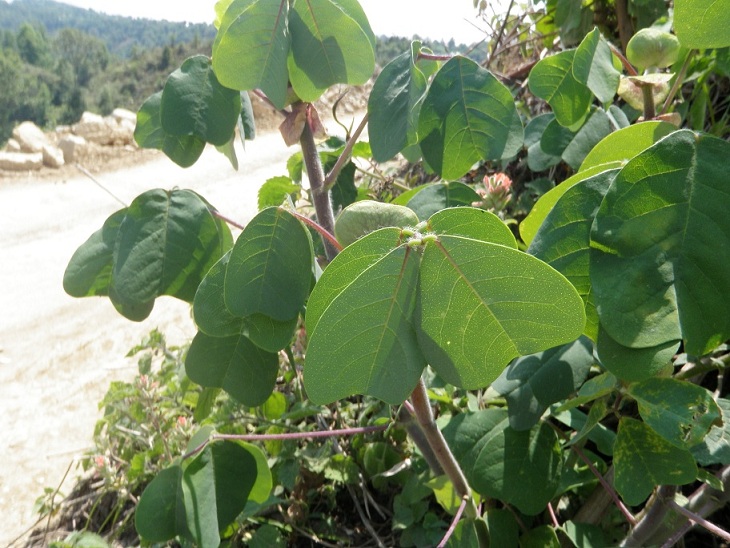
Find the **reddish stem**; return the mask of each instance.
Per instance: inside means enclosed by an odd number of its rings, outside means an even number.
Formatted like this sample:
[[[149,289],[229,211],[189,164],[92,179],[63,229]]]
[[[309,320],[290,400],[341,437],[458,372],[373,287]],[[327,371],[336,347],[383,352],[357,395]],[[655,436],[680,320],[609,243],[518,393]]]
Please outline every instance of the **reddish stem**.
[[[469,501],[467,497],[461,499],[461,503],[445,535],[442,539],[440,543],[438,544],[438,548],[444,548],[453,534],[464,512]]]
[[[334,235],[329,232],[315,221],[293,210],[286,209],[288,212],[315,230],[333,246],[338,252],[342,251],[343,247],[337,240]]]

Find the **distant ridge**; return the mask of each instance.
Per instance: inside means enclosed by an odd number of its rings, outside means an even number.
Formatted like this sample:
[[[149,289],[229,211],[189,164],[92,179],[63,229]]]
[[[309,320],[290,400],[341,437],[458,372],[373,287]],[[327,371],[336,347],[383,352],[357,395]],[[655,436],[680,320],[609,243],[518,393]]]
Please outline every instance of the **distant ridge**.
[[[43,26],[50,37],[62,28],[74,28],[99,38],[105,42],[110,52],[123,57],[128,57],[134,45],[143,49],[153,48],[168,45],[172,42],[179,43],[192,42],[196,37],[201,41],[212,40],[215,36],[215,28],[210,24],[161,21],[103,14],[90,9],[79,8],[51,0],[15,0],[9,4],[6,0],[0,0],[0,28],[15,31],[24,23]]]

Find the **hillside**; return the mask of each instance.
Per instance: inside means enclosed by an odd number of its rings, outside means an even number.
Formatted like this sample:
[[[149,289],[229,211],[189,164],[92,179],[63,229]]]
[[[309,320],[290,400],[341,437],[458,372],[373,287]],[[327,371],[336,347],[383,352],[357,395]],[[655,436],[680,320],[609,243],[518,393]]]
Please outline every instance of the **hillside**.
[[[44,28],[49,35],[54,35],[62,28],[74,28],[102,40],[111,54],[127,57],[136,49],[150,49],[167,45],[171,43],[184,43],[196,41],[206,42],[213,39],[215,32],[213,25],[162,21],[106,15],[90,9],[79,8],[51,0],[15,0],[10,3],[6,0],[0,0],[0,30],[18,31],[24,23]]]

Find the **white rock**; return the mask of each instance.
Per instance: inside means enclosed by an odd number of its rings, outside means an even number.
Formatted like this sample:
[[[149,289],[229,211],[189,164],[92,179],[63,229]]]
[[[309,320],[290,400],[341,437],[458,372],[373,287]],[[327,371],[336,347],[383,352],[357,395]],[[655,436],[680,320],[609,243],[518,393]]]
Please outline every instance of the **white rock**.
[[[112,143],[112,129],[105,119],[101,116],[90,112],[84,112],[80,121],[72,126],[72,130],[75,135],[82,137],[88,141],[103,145],[107,145]]]
[[[6,144],[5,151],[8,152],[21,152],[21,148],[20,145],[16,139],[10,138]]]
[[[60,139],[58,146],[61,151],[62,151],[64,159],[66,163],[73,163],[79,160],[81,155],[82,155],[88,144],[84,138],[76,135],[66,135]]]
[[[43,157],[43,164],[48,167],[55,168],[59,168],[64,165],[64,155],[63,151],[59,148],[50,144],[43,147],[42,153]]]
[[[116,119],[117,122],[121,124],[126,121],[131,123],[133,126],[136,125],[137,115],[133,112],[129,110],[121,108],[117,108],[112,111],[111,116]]]
[[[23,122],[14,129],[12,136],[20,145],[22,152],[42,152],[43,146],[50,143],[49,142],[42,130],[32,122],[28,121]]]
[[[39,170],[43,164],[43,153],[33,153],[0,152],[0,170],[13,171],[18,171]]]

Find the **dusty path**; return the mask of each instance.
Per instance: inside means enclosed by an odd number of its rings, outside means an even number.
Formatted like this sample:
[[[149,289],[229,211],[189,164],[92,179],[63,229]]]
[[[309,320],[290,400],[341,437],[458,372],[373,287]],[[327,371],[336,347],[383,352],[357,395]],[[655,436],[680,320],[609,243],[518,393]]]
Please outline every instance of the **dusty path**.
[[[194,333],[187,305],[171,299],[159,299],[151,317],[139,325],[121,318],[106,299],[73,299],[64,294],[61,283],[64,269],[73,252],[120,205],[82,175],[65,182],[0,180],[0,464],[0,548],[8,544],[35,522],[32,505],[45,486],[56,487],[70,464],[89,447],[95,421],[98,416],[97,405],[112,380],[132,378],[136,371],[136,362],[123,356],[152,329],[159,326],[172,344],[183,342]],[[277,133],[269,133],[248,144],[246,153],[239,150],[240,170],[237,174],[223,156],[210,148],[196,165],[184,171],[162,156],[140,166],[97,176],[112,192],[127,202],[148,188],[190,188],[201,193],[222,212],[245,224],[255,213],[258,186],[270,177],[285,174],[285,161],[295,149],[287,149]],[[66,480],[66,493],[72,483]]]

